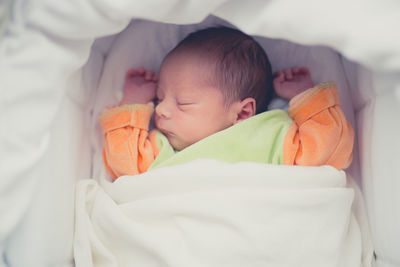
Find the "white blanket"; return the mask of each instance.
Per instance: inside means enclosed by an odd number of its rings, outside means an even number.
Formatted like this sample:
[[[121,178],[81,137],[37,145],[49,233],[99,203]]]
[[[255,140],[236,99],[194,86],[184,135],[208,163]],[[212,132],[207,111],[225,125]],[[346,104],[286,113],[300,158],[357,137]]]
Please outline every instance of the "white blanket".
[[[371,266],[373,251],[357,188],[348,188],[345,173],[330,167],[294,167],[248,163],[231,164],[209,160],[199,160],[187,164],[159,169],[140,175],[122,177],[112,184],[103,177],[99,184],[93,180],[84,180],[77,187],[76,210],[75,256],[76,266],[172,266],[176,267],[213,266],[243,267],[248,266],[341,266]]]

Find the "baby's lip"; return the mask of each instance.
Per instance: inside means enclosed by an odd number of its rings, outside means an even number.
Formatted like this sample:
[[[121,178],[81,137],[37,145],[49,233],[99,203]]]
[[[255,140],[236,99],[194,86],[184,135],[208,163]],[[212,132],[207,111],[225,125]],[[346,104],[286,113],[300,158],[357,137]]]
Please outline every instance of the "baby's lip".
[[[164,126],[163,128],[163,123],[159,121],[159,118],[156,118],[155,121],[156,128],[164,134],[168,136],[170,136],[174,135],[171,131],[167,130]]]
[[[172,136],[175,135],[171,132],[164,129],[159,128],[160,131],[167,136]]]
[[[164,128],[159,126],[159,125],[156,124],[157,129],[163,133],[164,134],[169,136],[173,135],[173,133],[169,131]]]

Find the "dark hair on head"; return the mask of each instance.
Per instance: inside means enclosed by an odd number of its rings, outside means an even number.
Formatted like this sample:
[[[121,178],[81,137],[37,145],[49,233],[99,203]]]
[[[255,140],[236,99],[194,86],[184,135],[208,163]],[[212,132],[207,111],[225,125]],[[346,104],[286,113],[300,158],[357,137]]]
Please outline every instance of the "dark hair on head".
[[[256,114],[265,111],[273,96],[272,73],[271,65],[265,52],[261,46],[250,36],[238,30],[226,27],[213,27],[197,31],[190,34],[179,43],[170,53],[188,52],[193,53],[214,63],[213,76],[211,80],[215,82],[217,87],[221,89],[227,104],[250,97],[256,99]]]

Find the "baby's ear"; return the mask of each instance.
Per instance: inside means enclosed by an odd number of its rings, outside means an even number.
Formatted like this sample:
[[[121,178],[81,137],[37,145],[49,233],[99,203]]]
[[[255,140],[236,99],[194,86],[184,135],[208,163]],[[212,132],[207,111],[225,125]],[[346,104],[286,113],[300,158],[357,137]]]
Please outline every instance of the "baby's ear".
[[[238,106],[237,117],[235,123],[236,123],[249,118],[255,115],[256,109],[256,102],[254,98],[250,98],[250,97],[240,101],[240,102]]]

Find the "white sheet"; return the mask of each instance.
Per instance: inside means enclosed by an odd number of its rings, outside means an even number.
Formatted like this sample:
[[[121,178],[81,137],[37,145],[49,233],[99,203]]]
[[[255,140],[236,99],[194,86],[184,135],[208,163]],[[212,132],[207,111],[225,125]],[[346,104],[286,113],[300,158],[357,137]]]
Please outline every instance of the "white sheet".
[[[232,164],[209,160],[198,160],[184,165],[163,168],[140,175],[120,177],[115,183],[109,182],[104,171],[99,184],[93,180],[82,180],[77,187],[75,247],[74,246],[76,267],[122,266],[228,266],[232,267],[253,266],[302,266],[312,267],[329,266],[352,267],[356,266],[369,267],[373,262],[373,251],[365,215],[357,188],[346,187],[346,177],[344,173],[331,167],[293,167],[261,164],[248,162]],[[350,179],[349,186],[356,186]]]

